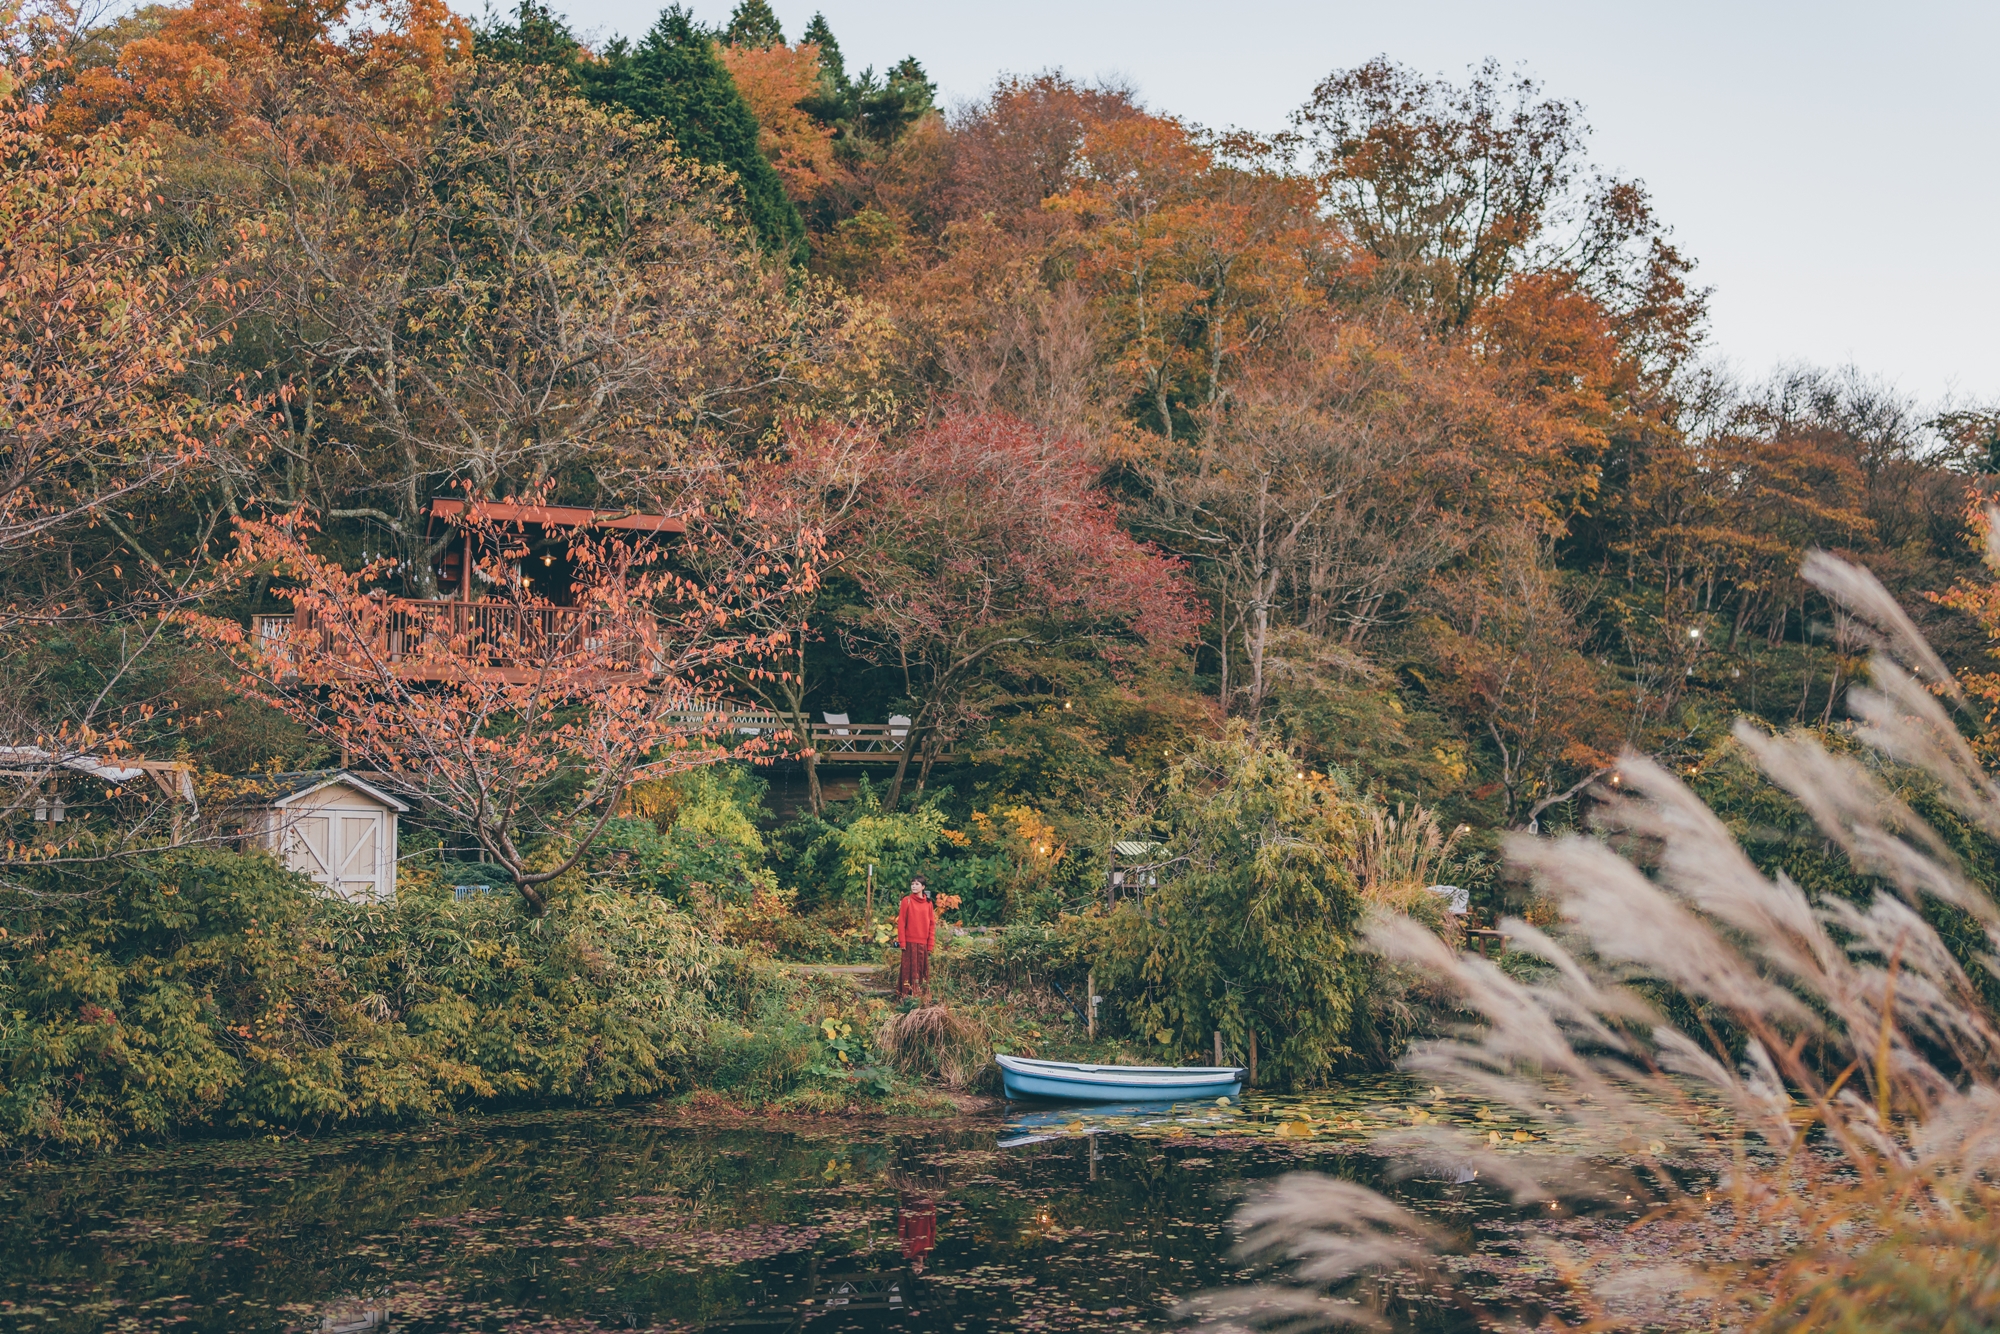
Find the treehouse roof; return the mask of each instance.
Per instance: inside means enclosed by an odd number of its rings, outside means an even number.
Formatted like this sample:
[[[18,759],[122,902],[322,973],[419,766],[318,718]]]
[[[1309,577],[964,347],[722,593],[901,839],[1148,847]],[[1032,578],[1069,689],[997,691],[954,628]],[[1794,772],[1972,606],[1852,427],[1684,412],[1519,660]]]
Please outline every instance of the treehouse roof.
[[[671,516],[634,513],[628,510],[602,510],[579,507],[523,504],[495,501],[473,501],[439,498],[431,501],[430,514],[435,518],[461,522],[470,506],[473,517],[493,522],[541,526],[547,528],[572,528],[591,527],[648,532],[680,533],[685,531],[685,521]]]

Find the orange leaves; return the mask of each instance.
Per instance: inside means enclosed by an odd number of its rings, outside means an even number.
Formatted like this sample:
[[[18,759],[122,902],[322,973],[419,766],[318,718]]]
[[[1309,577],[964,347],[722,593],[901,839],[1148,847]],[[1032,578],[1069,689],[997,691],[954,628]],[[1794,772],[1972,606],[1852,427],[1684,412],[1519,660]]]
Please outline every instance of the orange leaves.
[[[1134,394],[1151,400],[1151,427],[1171,437],[1182,404],[1216,408],[1243,361],[1261,342],[1280,336],[1296,316],[1312,305],[1313,256],[1325,245],[1304,186],[1252,159],[1221,162],[1176,120],[1129,113],[1084,128],[1067,192],[1049,198],[1047,208],[1076,218],[1080,230],[1063,245],[1076,256],[1077,275],[1111,320],[1117,360]]]
[[[144,489],[202,460],[216,435],[243,422],[245,408],[196,398],[178,383],[190,356],[206,349],[215,335],[188,312],[197,300],[228,304],[225,290],[197,285],[185,290],[171,267],[147,263],[142,240],[127,222],[149,193],[150,150],[100,133],[60,147],[47,130],[45,107],[0,99],[0,338],[0,552],[31,542],[61,524],[117,519],[111,506],[124,506]]]
[[[241,573],[266,572],[291,616],[264,619],[247,639],[229,622],[192,622],[243,666],[245,687],[335,743],[353,765],[374,770],[434,820],[468,835],[488,859],[507,867],[535,912],[546,906],[542,889],[582,856],[630,783],[746,752],[722,731],[718,692],[727,670],[759,667],[779,639],[726,633],[730,625],[791,588],[776,578],[753,588],[740,576],[757,562],[804,568],[808,553],[737,555],[727,533],[697,530],[685,555],[710,577],[697,581],[666,570],[660,543],[610,530],[575,529],[567,558],[575,580],[560,600],[538,594],[522,574],[522,526],[491,521],[476,507],[466,516],[483,596],[473,600],[394,597],[382,584],[396,575],[396,562],[377,562],[350,574],[311,549],[313,526],[304,516],[241,523],[234,567]]]
[[[716,51],[759,124],[759,148],[771,160],[792,200],[804,202],[834,185],[845,174],[833,158],[834,131],[798,107],[818,91],[820,76],[819,53],[810,43],[789,47],[778,43],[767,47],[721,45]]]

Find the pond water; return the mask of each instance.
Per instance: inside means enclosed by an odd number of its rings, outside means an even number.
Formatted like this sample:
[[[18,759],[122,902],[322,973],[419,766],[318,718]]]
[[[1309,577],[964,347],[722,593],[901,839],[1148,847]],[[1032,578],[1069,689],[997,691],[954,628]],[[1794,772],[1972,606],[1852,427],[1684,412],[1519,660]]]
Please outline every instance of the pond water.
[[[1228,1221],[1246,1183],[1306,1167],[1376,1183],[1460,1237],[1470,1268],[1531,1301],[1538,1283],[1521,1230],[1558,1221],[1524,1216],[1477,1181],[1437,1172],[1395,1182],[1370,1138],[1413,1121],[1440,1120],[1533,1152],[1488,1111],[1393,1076],[1318,1096],[1138,1109],[1042,1109],[935,1124],[701,1119],[653,1108],[467,1118],[448,1126],[295,1140],[212,1142],[128,1152],[83,1163],[13,1167],[0,1182],[0,1328],[37,1330],[566,1331],[673,1329],[834,1331],[885,1328],[946,1331],[1174,1329],[1176,1300],[1246,1280]],[[1445,1309],[1409,1312],[1426,1329],[1471,1328],[1470,1318]]]

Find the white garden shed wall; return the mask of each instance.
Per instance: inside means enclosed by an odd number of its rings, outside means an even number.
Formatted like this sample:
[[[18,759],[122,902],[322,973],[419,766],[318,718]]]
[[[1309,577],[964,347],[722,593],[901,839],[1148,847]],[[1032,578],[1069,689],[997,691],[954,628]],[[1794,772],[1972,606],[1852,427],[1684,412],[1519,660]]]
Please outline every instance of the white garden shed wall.
[[[246,834],[273,853],[291,869],[305,875],[339,896],[356,901],[388,901],[395,892],[398,817],[409,810],[408,806],[344,770],[271,776],[247,811]]]

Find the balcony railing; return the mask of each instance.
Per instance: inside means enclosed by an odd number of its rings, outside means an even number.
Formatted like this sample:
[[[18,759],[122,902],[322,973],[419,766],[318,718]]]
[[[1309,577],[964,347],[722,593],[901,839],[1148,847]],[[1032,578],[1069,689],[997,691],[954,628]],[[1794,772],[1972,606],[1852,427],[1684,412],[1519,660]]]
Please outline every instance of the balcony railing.
[[[820,763],[841,764],[894,764],[900,760],[910,728],[900,724],[811,723],[808,727],[808,742]],[[796,733],[796,726],[780,715],[767,711],[740,711],[727,714],[728,726],[744,735],[784,731]],[[955,761],[957,757],[947,751],[932,756],[932,763]],[[802,748],[794,743],[784,749],[795,752]]]
[[[385,599],[379,616],[368,616],[369,652],[419,678],[440,679],[471,669],[524,676],[543,665],[581,654],[600,654],[634,673],[645,673],[640,638],[627,623],[596,609],[521,605],[508,602],[405,599]],[[252,633],[258,645],[273,647],[301,634],[318,634],[322,652],[337,652],[336,626],[326,624],[315,610],[292,615],[253,616]],[[448,645],[448,653],[425,646]]]

